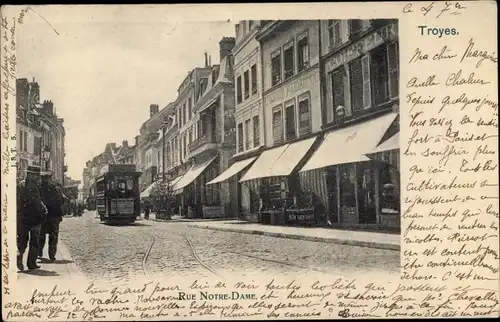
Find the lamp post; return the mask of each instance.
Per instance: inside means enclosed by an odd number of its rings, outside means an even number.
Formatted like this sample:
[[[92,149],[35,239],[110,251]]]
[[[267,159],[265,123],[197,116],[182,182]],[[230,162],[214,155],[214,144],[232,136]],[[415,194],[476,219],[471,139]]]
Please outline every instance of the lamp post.
[[[43,158],[45,162],[45,171],[48,171],[49,169],[49,162],[51,151],[49,147],[48,146],[44,146],[46,147],[43,150]]]

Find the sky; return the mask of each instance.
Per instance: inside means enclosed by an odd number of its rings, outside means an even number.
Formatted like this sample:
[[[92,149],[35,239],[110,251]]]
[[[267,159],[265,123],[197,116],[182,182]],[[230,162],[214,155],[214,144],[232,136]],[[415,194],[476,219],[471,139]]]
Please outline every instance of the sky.
[[[36,79],[40,86],[40,100],[52,100],[58,116],[64,118],[66,155],[69,177],[80,180],[86,162],[103,151],[106,143],[114,142],[119,146],[124,139],[132,145],[142,123],[149,119],[149,104],[158,104],[160,109],[176,99],[177,89],[190,70],[204,65],[204,53],[211,55],[212,64],[219,64],[219,40],[224,36],[235,37],[234,23],[227,21],[173,21],[156,17],[138,19],[129,9],[98,11],[89,10],[71,10],[63,14],[41,8],[26,14],[24,24],[18,27],[17,78]]]

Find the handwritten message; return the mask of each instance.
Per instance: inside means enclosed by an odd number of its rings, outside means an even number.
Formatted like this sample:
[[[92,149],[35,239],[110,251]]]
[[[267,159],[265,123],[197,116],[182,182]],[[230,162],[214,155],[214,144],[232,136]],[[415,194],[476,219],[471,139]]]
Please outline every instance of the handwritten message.
[[[497,55],[483,38],[465,35],[465,29],[455,28],[435,28],[436,32],[425,32],[433,28],[421,25],[414,28],[414,35],[427,38],[408,51],[406,63],[410,65],[409,72],[401,80],[404,96],[402,123],[406,130],[401,143],[402,167],[407,174],[402,181],[403,201],[403,246],[402,281],[409,285],[424,283],[437,290],[427,298],[439,307],[440,316],[485,316],[498,314],[499,247],[498,184],[498,102],[496,92]],[[436,14],[436,18],[444,19],[445,15],[456,16],[462,13],[466,5],[436,2],[422,6],[420,12],[424,15]],[[414,9],[414,5],[407,5],[404,13],[413,14]],[[453,284],[454,292],[447,292]],[[468,298],[470,303],[459,303]]]

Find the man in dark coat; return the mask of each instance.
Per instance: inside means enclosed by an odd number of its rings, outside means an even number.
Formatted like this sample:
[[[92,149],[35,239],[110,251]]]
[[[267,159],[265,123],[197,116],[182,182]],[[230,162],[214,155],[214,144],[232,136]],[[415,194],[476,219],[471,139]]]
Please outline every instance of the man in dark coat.
[[[41,268],[36,263],[37,256],[39,252],[39,238],[42,224],[44,221],[47,213],[47,209],[42,200],[40,192],[40,168],[31,166],[27,170],[26,179],[20,182],[17,187],[17,245],[18,249],[17,258],[17,266],[19,270],[24,270],[23,257],[25,252],[29,245],[27,264],[28,270]]]
[[[39,247],[39,257],[43,257],[43,250],[46,240],[46,234],[49,234],[48,244],[48,248],[49,257],[52,261],[56,259],[57,245],[59,233],[59,225],[62,220],[63,212],[63,197],[59,187],[54,184],[51,180],[52,173],[47,172],[42,174],[42,180],[41,189],[42,199],[46,206],[48,211],[46,220],[42,225]]]

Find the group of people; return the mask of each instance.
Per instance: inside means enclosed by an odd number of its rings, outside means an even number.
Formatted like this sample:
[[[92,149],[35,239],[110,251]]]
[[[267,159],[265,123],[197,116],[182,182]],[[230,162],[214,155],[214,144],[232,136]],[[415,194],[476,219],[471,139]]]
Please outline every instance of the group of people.
[[[52,181],[52,174],[49,172],[41,172],[39,167],[31,166],[27,169],[26,178],[18,184],[17,191],[17,245],[18,249],[17,258],[17,266],[19,270],[24,270],[23,261],[23,256],[28,247],[27,267],[29,270],[41,268],[37,263],[37,257],[43,257],[43,251],[46,241],[46,235],[49,234],[48,243],[48,249],[49,259],[52,261],[56,260],[57,247],[59,232],[59,225],[64,214],[64,205],[67,199],[59,186]]]

